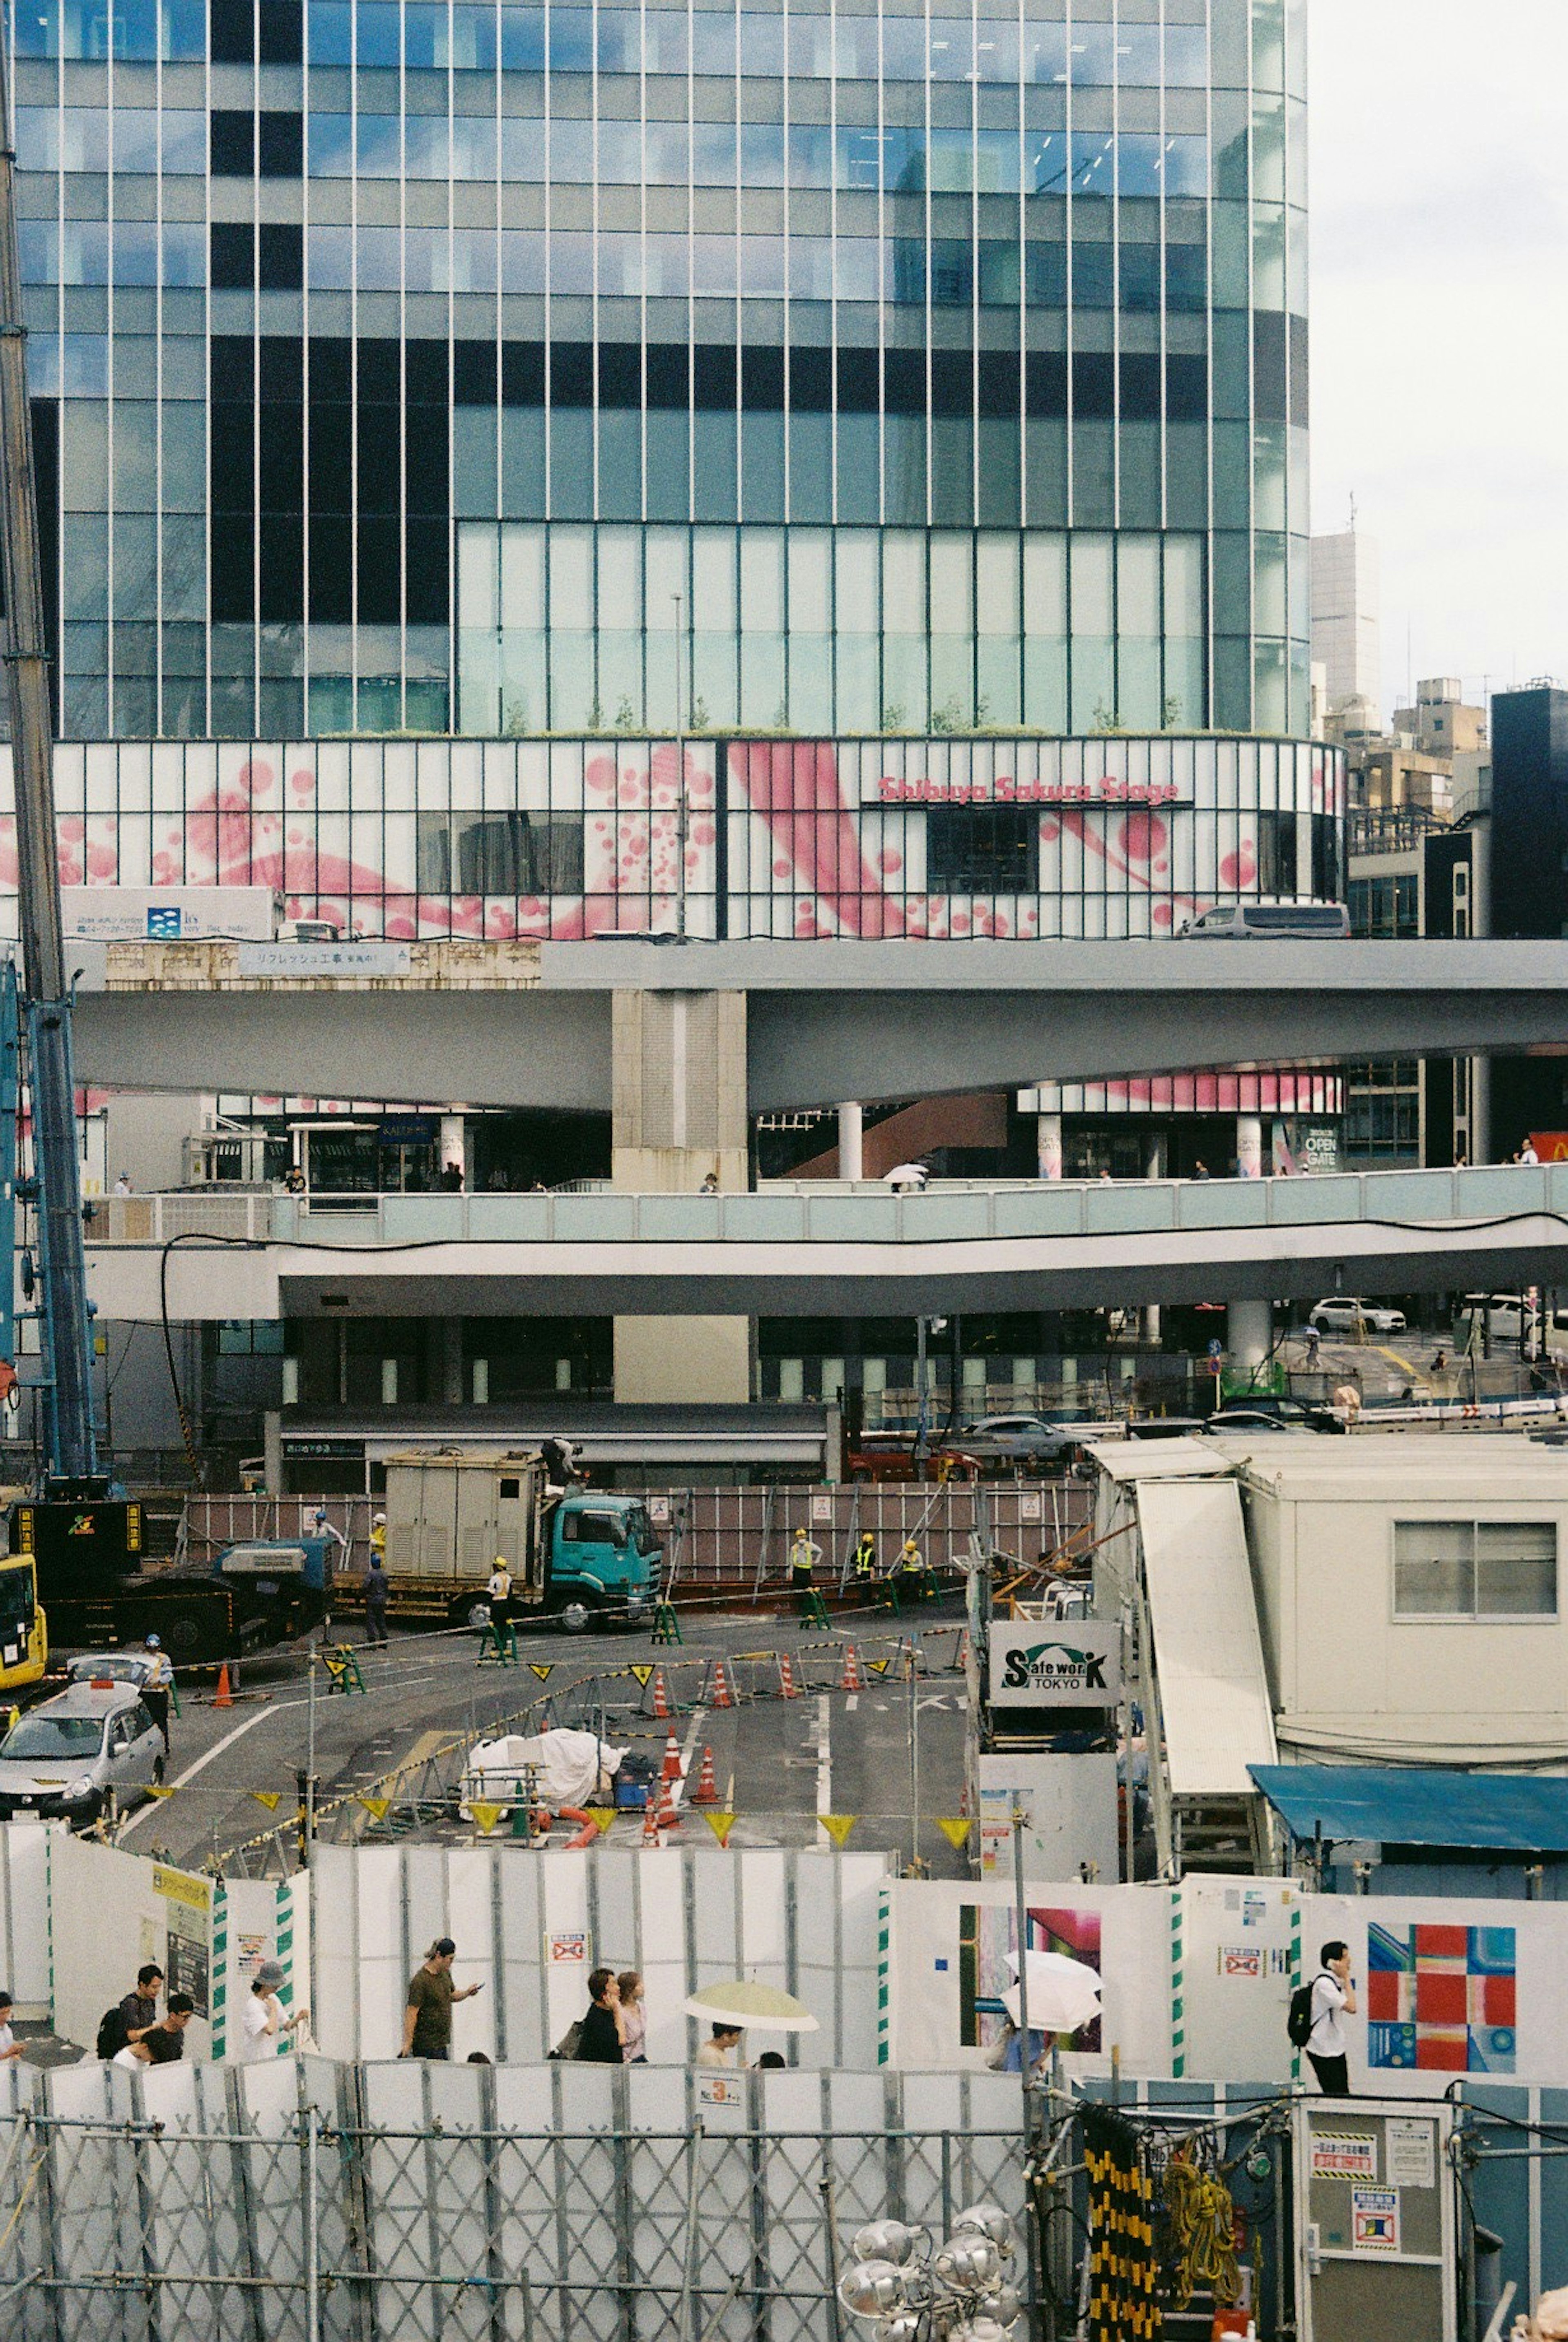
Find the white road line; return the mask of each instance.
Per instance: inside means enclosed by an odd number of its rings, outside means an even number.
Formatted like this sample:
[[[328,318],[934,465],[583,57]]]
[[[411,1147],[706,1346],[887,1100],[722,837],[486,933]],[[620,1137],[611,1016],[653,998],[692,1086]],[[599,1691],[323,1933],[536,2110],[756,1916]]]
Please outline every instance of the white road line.
[[[694,1710],[690,1725],[681,1756],[682,1772],[680,1779],[671,1785],[671,1803],[677,1810],[684,1798],[687,1782],[694,1761],[696,1739],[703,1720],[707,1711],[700,1706]]]
[[[167,1787],[177,1789],[186,1785],[208,1765],[257,1725],[290,1708],[305,1706],[309,1704],[303,1699],[269,1706],[245,1719],[195,1760]],[[122,1827],[116,1839],[118,1843],[162,1804],[162,1799],[146,1801]]]
[[[819,1817],[832,1810],[831,1718],[832,1700],[827,1695],[819,1695],[817,1702],[817,1761],[816,1811]],[[831,1843],[831,1835],[824,1829],[822,1841]]]

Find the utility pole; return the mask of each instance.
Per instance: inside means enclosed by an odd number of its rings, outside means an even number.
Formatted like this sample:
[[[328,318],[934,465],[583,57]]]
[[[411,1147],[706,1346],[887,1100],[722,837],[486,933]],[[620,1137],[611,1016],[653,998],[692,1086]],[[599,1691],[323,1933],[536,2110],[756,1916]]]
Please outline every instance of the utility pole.
[[[684,766],[684,744],[683,713],[683,673],[682,596],[677,590],[673,596],[674,610],[674,739],[677,826],[677,936],[684,943],[687,938],[687,896],[686,870],[688,809]]]
[[[34,1166],[41,1277],[46,1476],[65,1482],[91,1479],[98,1471],[90,1387],[91,1339],[83,1240],[68,996],[58,875],[52,771],[52,732],[15,195],[15,166],[4,39],[0,38],[0,570],[5,600],[8,705],[18,850],[18,893],[32,1094]]]

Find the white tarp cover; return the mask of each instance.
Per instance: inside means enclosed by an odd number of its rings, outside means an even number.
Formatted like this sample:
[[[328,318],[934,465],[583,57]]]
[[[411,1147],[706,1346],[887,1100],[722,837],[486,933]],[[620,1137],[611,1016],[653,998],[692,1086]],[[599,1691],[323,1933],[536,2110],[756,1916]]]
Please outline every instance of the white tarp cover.
[[[1237,1484],[1228,1477],[1138,1481],[1136,1498],[1171,1792],[1177,1797],[1253,1792],[1248,1765],[1275,1763],[1275,1736]]]
[[[535,1736],[509,1736],[474,1745],[468,1760],[469,1773],[492,1772],[506,1776],[520,1775],[528,1766],[536,1768],[539,1800],[546,1807],[574,1807],[582,1808],[599,1801],[601,1773],[614,1774],[626,1752],[591,1733],[561,1727]]]

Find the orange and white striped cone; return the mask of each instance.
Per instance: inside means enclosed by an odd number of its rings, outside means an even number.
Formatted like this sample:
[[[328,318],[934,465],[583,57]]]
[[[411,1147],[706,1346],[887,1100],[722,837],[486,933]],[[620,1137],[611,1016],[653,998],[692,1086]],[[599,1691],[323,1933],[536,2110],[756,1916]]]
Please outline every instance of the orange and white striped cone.
[[[961,1673],[966,1673],[971,1656],[971,1640],[969,1628],[965,1627],[963,1631],[958,1648],[956,1662],[956,1670]]]
[[[681,1827],[681,1817],[675,1807],[672,1784],[666,1781],[661,1785],[656,1817],[656,1829],[661,1832],[674,1831]]]
[[[788,1652],[779,1654],[780,1687],[781,1696],[786,1700],[797,1699],[801,1695],[794,1678],[792,1663]]]
[[[731,1693],[725,1666],[723,1659],[714,1662],[714,1691],[712,1704],[716,1708],[729,1708],[735,1704]]]
[[[859,1670],[855,1646],[852,1642],[847,1646],[843,1676],[840,1688],[846,1692],[860,1692],[864,1687]]]
[[[719,1799],[712,1746],[705,1746],[698,1782],[692,1797],[693,1804],[703,1806],[718,1805]]]
[[[644,1848],[656,1847],[660,1845],[657,1803],[651,1792],[644,1811],[644,1820],[640,1845]]]
[[[677,1737],[672,1726],[667,1737],[662,1766],[661,1777],[664,1782],[679,1779],[683,1774]]]
[[[667,1694],[664,1667],[655,1666],[653,1686],[653,1715],[656,1720],[664,1720],[670,1716],[671,1711]]]

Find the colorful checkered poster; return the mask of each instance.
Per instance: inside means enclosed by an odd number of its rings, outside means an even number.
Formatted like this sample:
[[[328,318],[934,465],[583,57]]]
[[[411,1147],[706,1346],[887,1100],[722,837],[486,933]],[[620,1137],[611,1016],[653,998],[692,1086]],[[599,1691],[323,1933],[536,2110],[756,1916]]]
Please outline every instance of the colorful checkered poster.
[[[1366,1985],[1367,2059],[1369,2068],[1513,2074],[1516,2067],[1516,1956],[1514,1929],[1417,1923],[1402,1930],[1369,1924]]]

